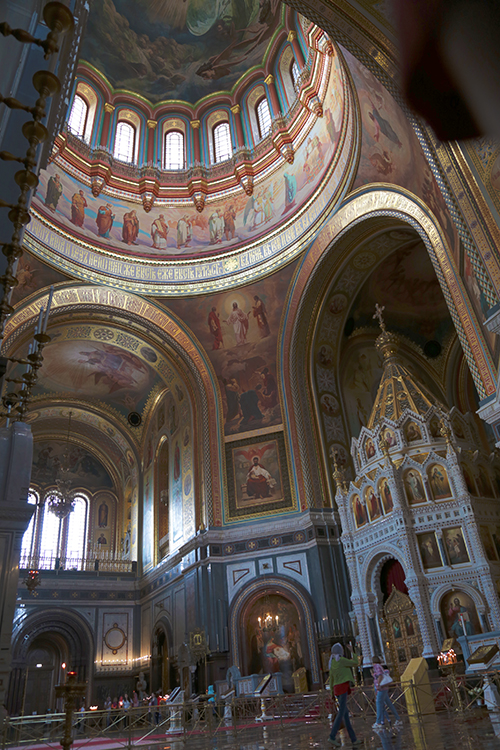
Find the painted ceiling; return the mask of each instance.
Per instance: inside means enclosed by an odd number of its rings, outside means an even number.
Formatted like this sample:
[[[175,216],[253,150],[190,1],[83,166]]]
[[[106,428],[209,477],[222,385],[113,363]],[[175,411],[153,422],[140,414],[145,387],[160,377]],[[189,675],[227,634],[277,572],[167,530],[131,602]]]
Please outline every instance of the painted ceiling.
[[[211,0],[103,0],[93,0],[81,52],[81,59],[90,62],[108,78],[114,87],[134,91],[155,103],[164,100],[181,100],[194,103],[206,95],[223,90],[230,90],[240,77],[253,66],[261,64],[270,41],[282,22],[284,7],[279,0]]]
[[[59,475],[62,467],[67,467],[66,477],[72,481],[73,487],[84,487],[91,490],[102,488],[113,488],[113,482],[108,472],[97,458],[85,448],[57,440],[44,440],[42,441],[35,441],[32,470],[32,481],[41,486],[52,484]]]
[[[58,156],[40,175],[40,182],[32,203],[32,218],[25,235],[25,244],[36,254],[73,275],[115,285],[135,292],[162,295],[183,295],[211,291],[222,282],[229,286],[262,276],[286,263],[301,252],[306,242],[338,201],[345,184],[354,178],[356,142],[355,114],[351,106],[351,95],[340,57],[334,54],[324,72],[330,77],[323,101],[324,117],[312,117],[309,129],[305,128],[297,139],[294,163],[290,164],[281,157],[256,186],[250,197],[240,187],[230,195],[215,196],[200,214],[190,200],[183,205],[158,199],[149,214],[132,194],[94,196],[83,173],[76,176],[66,169],[63,157]],[[101,236],[96,218],[106,203],[110,208],[114,219],[107,237]],[[138,220],[138,235],[133,244],[125,242],[124,221],[133,210]],[[152,239],[154,222],[163,219],[168,231],[166,248],[157,248]],[[46,206],[50,181],[57,178],[61,181],[62,191],[55,207]],[[80,193],[84,199],[83,218],[77,222],[73,214],[73,200]]]
[[[56,394],[60,398],[67,398],[90,402],[94,406],[101,404],[116,416],[121,415],[124,419],[132,410],[141,413],[146,411],[150,400],[165,386],[156,368],[160,359],[155,351],[136,337],[111,326],[61,324],[50,329],[51,340],[43,352],[43,366],[33,393],[36,398]]]

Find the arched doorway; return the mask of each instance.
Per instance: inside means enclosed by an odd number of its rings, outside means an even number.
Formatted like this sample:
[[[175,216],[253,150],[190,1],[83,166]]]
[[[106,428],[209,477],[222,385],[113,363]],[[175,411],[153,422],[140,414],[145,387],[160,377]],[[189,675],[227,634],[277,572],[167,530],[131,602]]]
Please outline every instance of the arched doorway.
[[[15,636],[12,649],[12,668],[9,685],[7,707],[10,715],[19,715],[23,709],[25,714],[35,711],[45,713],[47,709],[63,708],[55,703],[54,687],[63,680],[64,672],[61,664],[66,663],[66,669],[76,670],[79,681],[87,682],[87,696],[92,695],[93,663],[95,648],[91,632],[85,621],[76,613],[57,608],[49,610],[38,611],[27,617]]]
[[[62,665],[68,665],[69,653],[68,644],[62,636],[56,633],[42,635],[34,639],[27,652],[26,666],[21,680],[22,693],[20,711],[22,715],[43,714],[56,709],[55,686],[63,682],[65,669]],[[62,705],[56,707],[62,710]]]
[[[151,683],[150,690],[155,692],[160,689],[163,694],[169,693],[172,687],[176,685],[175,676],[171,675],[172,666],[169,658],[168,637],[165,630],[162,626],[158,626],[154,633],[152,650]]]
[[[241,612],[240,621],[240,631],[243,674],[256,674],[281,673],[284,692],[294,692],[294,684],[293,673],[301,667],[310,668],[304,617],[300,607],[290,598],[277,591],[261,591],[247,601]]]

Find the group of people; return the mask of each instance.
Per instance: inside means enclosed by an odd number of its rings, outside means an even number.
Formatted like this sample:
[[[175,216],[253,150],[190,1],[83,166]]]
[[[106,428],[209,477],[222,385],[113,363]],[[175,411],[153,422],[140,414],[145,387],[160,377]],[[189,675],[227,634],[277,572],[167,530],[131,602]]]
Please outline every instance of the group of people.
[[[158,724],[160,720],[160,711],[159,707],[167,701],[168,695],[164,696],[159,690],[148,695],[141,691],[140,694],[134,690],[130,698],[127,692],[117,697],[112,698],[109,693],[104,702],[104,709],[106,712],[106,726],[109,727],[113,724],[127,725],[128,719],[128,713],[130,709],[147,708],[147,715],[150,723]]]
[[[359,663],[358,657],[349,645],[350,656],[344,656],[344,648],[340,642],[332,645],[329,672],[329,684],[332,696],[336,698],[338,706],[337,713],[328,740],[331,745],[341,748],[342,742],[337,736],[339,729],[344,725],[353,746],[358,746],[362,745],[362,740],[358,739],[350,721],[347,699],[351,690],[350,685],[354,681],[352,669],[358,667]],[[376,696],[376,720],[372,727],[376,732],[384,731],[385,723],[389,718],[388,711],[392,713],[394,720],[394,728],[399,729],[402,725],[399,715],[391,700],[389,693],[389,679],[385,677],[390,673],[383,667],[381,657],[375,656],[372,659],[373,666],[372,671],[374,688]]]

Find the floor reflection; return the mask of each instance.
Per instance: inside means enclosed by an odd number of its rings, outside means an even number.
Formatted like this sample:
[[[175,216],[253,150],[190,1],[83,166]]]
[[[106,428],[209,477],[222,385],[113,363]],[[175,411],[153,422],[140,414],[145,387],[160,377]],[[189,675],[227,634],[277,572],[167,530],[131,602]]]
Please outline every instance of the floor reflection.
[[[411,721],[405,716],[403,728],[397,732],[390,728],[377,732],[372,729],[373,715],[364,718],[354,717],[353,722],[357,735],[363,742],[363,748],[382,750],[453,750],[458,747],[462,750],[500,750],[500,714],[489,713],[486,709],[479,709],[463,714],[431,716],[419,721],[415,719]],[[329,726],[325,723],[316,721],[307,724],[262,726],[258,725],[238,730],[236,734],[231,730],[209,736],[202,734],[181,736],[174,738],[164,737],[160,743],[136,743],[145,750],[326,750],[332,746],[328,744]],[[346,734],[341,731],[338,736],[346,750],[350,750],[351,744]],[[109,744],[103,743],[102,747],[94,742],[91,750],[110,750]]]

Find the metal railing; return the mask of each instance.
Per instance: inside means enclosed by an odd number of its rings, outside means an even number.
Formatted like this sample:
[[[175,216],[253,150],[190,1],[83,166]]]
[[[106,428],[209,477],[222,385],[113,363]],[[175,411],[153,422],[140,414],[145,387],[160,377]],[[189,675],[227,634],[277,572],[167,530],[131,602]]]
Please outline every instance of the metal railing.
[[[73,716],[73,738],[80,748],[95,740],[109,738],[116,747],[130,748],[134,745],[164,743],[166,737],[214,736],[218,733],[231,731],[234,736],[265,723],[283,729],[294,723],[320,723],[328,727],[336,711],[335,702],[328,690],[311,693],[258,697],[240,697],[225,701],[186,701],[180,704],[145,705],[127,710],[117,709],[75,712]],[[422,717],[422,706],[433,706],[436,712],[455,716],[475,710],[481,697],[482,675],[468,676],[451,674],[447,677],[431,681],[427,687],[396,683],[388,690],[400,716]],[[1,739],[1,749],[33,744],[50,746],[62,736],[65,714],[48,714],[6,718]],[[374,687],[358,685],[353,690],[349,700],[350,713],[371,723],[376,715]],[[500,688],[500,673],[491,671],[488,676],[492,683]]]
[[[101,553],[99,556],[87,558],[81,557],[69,557],[71,556],[58,557],[54,555],[21,555],[19,568],[23,570],[45,570],[68,571],[76,572],[79,571],[85,571],[89,572],[94,571],[110,573],[128,573],[135,572],[136,562],[129,560],[125,560],[120,557],[116,557],[111,553],[107,554]]]

